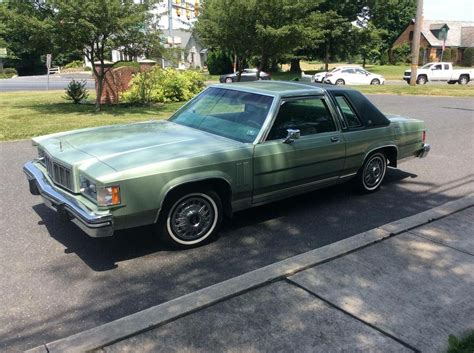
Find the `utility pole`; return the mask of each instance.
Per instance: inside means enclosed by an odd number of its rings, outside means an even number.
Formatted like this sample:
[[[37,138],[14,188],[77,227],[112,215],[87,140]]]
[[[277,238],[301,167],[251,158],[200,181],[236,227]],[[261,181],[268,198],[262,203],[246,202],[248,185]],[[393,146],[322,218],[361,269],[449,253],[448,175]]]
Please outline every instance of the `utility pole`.
[[[412,40],[411,56],[412,56],[411,70],[410,85],[415,86],[417,79],[417,70],[419,58],[420,43],[421,35],[421,29],[423,18],[423,0],[417,0],[417,8],[415,22],[413,39]]]

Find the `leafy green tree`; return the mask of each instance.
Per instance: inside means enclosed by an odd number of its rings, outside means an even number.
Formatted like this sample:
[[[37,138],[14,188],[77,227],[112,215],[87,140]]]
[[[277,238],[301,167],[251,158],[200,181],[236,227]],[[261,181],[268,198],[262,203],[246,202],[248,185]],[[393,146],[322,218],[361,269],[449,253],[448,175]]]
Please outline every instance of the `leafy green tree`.
[[[93,72],[97,79],[97,88],[96,109],[100,111],[100,98],[102,94],[104,79],[106,72],[104,65],[110,50],[121,46],[126,47],[131,51],[130,40],[137,41],[132,49],[139,51],[145,47],[144,42],[148,37],[136,34],[143,28],[148,28],[151,24],[151,15],[149,11],[156,1],[146,0],[136,4],[133,0],[83,0],[79,2],[66,0],[51,0],[50,2],[54,8],[54,20],[57,31],[57,39],[61,46],[73,50],[83,50],[84,54],[91,63]]]
[[[314,12],[309,15],[309,19],[308,30],[315,39],[319,39],[318,41],[314,40],[316,44],[313,48],[310,44],[309,48],[314,52],[317,57],[322,58],[325,64],[325,69],[327,72],[330,61],[335,59],[339,56],[345,55],[345,50],[351,42],[351,34],[352,26],[348,19],[340,15],[335,10],[330,10],[324,13],[318,12]]]
[[[8,61],[16,67],[20,74],[31,74],[45,71],[44,60],[45,53],[53,53],[55,48],[53,44],[52,37],[53,24],[51,20],[52,10],[48,4],[34,1],[0,1],[0,36],[4,42],[9,56]]]
[[[364,68],[368,59],[371,61],[376,61],[380,59],[383,44],[381,38],[385,35],[385,31],[377,28],[370,23],[368,23],[366,28],[358,28],[354,26],[352,30],[354,31],[355,35],[355,42],[356,46],[353,50],[361,56],[362,60],[362,64]]]
[[[219,49],[225,52],[232,53],[236,59],[239,72],[238,80],[240,80],[240,74],[243,69],[243,63],[255,54],[256,48],[259,44],[256,37],[256,19],[258,14],[255,9],[257,5],[257,0],[204,0],[201,7],[201,13],[194,27],[195,32],[206,46],[211,49]]]
[[[396,39],[409,24],[411,20],[415,17],[416,11],[416,0],[367,0],[367,4],[370,9],[370,14],[371,22],[375,28],[382,31],[380,36],[381,40],[381,45],[380,49],[381,53],[388,52]]]

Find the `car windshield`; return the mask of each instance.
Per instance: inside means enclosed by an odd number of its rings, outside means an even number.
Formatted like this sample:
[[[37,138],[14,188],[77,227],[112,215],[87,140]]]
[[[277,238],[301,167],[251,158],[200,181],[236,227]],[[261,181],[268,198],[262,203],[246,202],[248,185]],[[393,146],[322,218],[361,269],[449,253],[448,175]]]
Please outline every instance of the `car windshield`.
[[[422,69],[428,69],[434,64],[427,64],[423,66]]]
[[[266,118],[273,101],[273,97],[257,94],[228,89],[212,87],[206,90],[171,117],[170,121],[228,138],[242,142],[253,142],[258,134]]]

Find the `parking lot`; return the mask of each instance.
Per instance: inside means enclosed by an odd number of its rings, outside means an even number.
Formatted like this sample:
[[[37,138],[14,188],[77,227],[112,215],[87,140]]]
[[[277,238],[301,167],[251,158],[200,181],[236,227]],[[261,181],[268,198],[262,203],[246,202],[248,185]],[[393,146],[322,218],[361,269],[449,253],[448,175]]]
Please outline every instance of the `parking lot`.
[[[17,351],[33,347],[121,317],[274,262],[339,240],[474,192],[474,167],[471,160],[474,150],[474,101],[468,98],[374,95],[369,97],[383,112],[405,115],[425,120],[428,129],[427,140],[433,147],[427,159],[406,161],[396,170],[390,170],[380,191],[370,195],[359,195],[348,183],[239,213],[225,225],[220,239],[207,246],[186,251],[173,251],[154,239],[148,227],[118,233],[114,238],[99,240],[89,238],[72,224],[63,223],[34,196],[30,195],[21,168],[23,163],[35,156],[35,150],[28,141],[1,143],[1,175],[0,198],[2,235],[0,239],[0,298],[0,351]]]

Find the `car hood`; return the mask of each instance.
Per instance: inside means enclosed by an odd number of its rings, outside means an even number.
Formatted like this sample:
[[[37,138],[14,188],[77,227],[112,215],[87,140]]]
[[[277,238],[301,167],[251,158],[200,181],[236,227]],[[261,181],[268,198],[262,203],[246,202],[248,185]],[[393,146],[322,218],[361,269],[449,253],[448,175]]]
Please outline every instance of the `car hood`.
[[[107,165],[117,171],[121,171],[168,160],[209,154],[221,151],[238,148],[244,144],[239,142],[167,121],[153,121],[149,122],[121,125],[115,125],[83,130],[79,130],[38,139],[35,141],[47,149],[58,159],[63,159],[62,156],[72,155],[71,149],[83,155],[87,155]],[[60,146],[62,153],[58,153],[56,146]],[[54,147],[55,151],[50,151]]]

